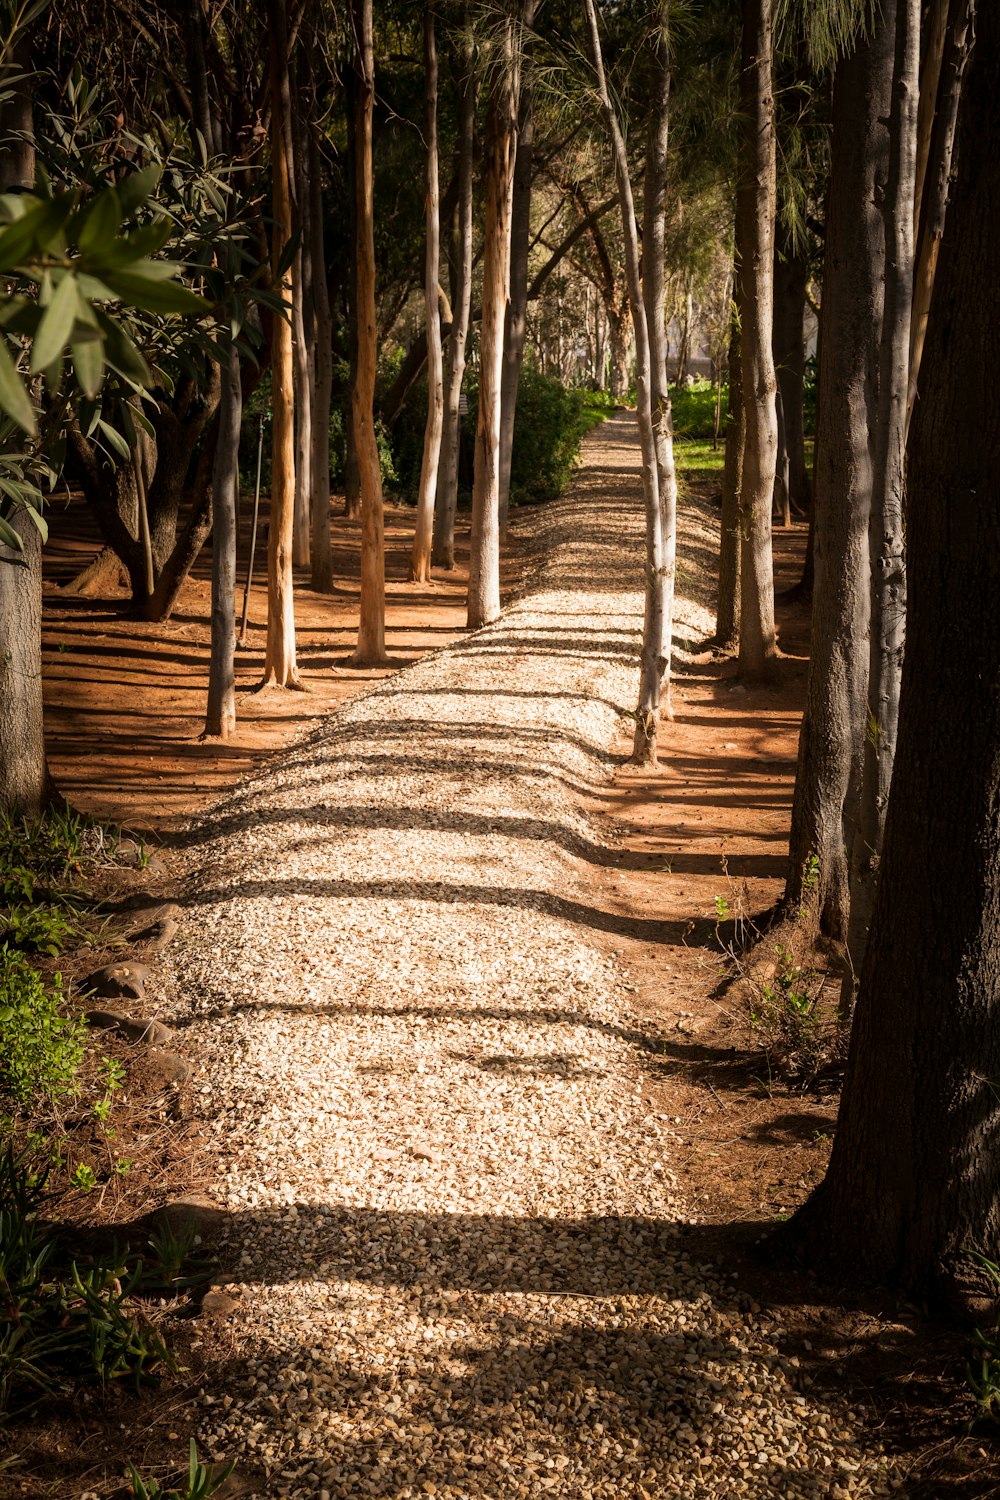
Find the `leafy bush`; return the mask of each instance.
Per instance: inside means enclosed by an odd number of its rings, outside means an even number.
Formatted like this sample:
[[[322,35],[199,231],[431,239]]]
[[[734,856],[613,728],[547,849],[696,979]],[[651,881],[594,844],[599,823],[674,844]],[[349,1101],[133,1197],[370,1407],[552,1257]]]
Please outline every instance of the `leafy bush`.
[[[50,1098],[73,1091],[83,1054],[83,1040],[86,1033],[86,1022],[61,1015],[59,1007],[62,996],[60,977],[55,975],[50,993],[41,977],[21,955],[6,948],[0,948],[0,1034],[3,1044],[0,1050],[0,1091],[17,1105],[24,1106],[40,1098]]]
[[[706,379],[700,379],[688,386],[673,386],[670,391],[674,434],[681,438],[711,438],[714,433],[716,390],[714,384]],[[728,385],[724,385],[720,431],[724,429],[728,406]]]

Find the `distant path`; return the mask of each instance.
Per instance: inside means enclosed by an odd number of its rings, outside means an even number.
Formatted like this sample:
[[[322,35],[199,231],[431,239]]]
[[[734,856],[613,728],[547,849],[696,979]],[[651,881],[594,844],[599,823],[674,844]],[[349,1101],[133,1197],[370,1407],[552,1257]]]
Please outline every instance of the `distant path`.
[[[678,1226],[689,1216],[671,1180],[668,1120],[651,1114],[642,1089],[647,1024],[636,1020],[626,974],[590,934],[619,920],[600,904],[592,869],[604,852],[579,804],[612,770],[607,748],[634,696],[641,609],[642,514],[633,419],[619,416],[590,436],[572,493],[525,523],[534,562],[525,593],[499,624],[396,675],[334,715],[307,740],[233,795],[202,826],[190,909],[168,978],[172,1009],[210,1059],[200,1095],[219,1156],[217,1194],[230,1212],[227,1249],[238,1305],[222,1335],[201,1429],[205,1449],[238,1454],[260,1497],[589,1497],[836,1496],[874,1493],[841,1424],[793,1389],[794,1375],[748,1305],[684,1252]],[[696,593],[710,529],[692,519],[685,578]],[[679,627],[704,634],[708,615],[689,601]]]

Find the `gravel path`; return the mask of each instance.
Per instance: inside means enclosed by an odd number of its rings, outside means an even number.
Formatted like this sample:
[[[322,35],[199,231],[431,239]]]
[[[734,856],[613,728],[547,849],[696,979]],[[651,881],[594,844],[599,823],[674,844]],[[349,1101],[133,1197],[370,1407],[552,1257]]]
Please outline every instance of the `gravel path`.
[[[612,771],[608,748],[635,691],[642,525],[633,419],[615,418],[590,438],[572,494],[529,520],[530,582],[502,621],[356,698],[202,821],[187,918],[169,964],[170,1005],[207,1058],[200,1094],[219,1160],[216,1193],[229,1212],[226,1252],[237,1302],[224,1337],[233,1347],[203,1399],[202,1443],[209,1453],[242,1454],[268,1474],[261,1497],[489,1497],[832,1496],[884,1493],[876,1455],[858,1455],[846,1419],[802,1395],[761,1311],[685,1253],[679,1227],[690,1218],[670,1174],[670,1120],[648,1114],[642,1093],[645,1035],[626,974],[591,933],[614,922],[595,902],[592,867],[602,854],[579,799]],[[706,635],[711,517],[687,512],[678,637]]]

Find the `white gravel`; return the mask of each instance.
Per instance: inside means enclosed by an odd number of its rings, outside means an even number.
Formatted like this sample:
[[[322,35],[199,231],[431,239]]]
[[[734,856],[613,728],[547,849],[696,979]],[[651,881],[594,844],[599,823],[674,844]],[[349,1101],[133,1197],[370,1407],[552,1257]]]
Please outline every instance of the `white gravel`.
[[[849,1422],[798,1390],[795,1366],[778,1352],[776,1324],[685,1251],[678,1227],[690,1218],[670,1170],[671,1121],[649,1114],[641,1093],[644,1056],[627,973],[593,943],[591,928],[604,922],[586,856],[599,837],[578,801],[611,773],[608,746],[636,692],[642,517],[632,419],[617,417],[591,437],[573,493],[527,521],[533,577],[502,621],[354,699],[203,819],[187,914],[166,966],[169,1006],[206,1061],[198,1086],[218,1156],[216,1195],[230,1212],[226,1254],[236,1298],[212,1387],[203,1392],[202,1448],[217,1456],[245,1455],[269,1475],[261,1497],[597,1497],[848,1496],[889,1493],[878,1454],[858,1452]],[[709,634],[707,559],[715,541],[712,516],[686,509],[678,637]]]

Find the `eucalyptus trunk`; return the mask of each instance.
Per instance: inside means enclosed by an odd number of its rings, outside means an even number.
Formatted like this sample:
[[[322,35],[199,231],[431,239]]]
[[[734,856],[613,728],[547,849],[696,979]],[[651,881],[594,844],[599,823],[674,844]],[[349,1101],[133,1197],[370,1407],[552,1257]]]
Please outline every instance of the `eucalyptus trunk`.
[[[462,51],[457,153],[457,172],[459,192],[457,245],[454,258],[453,319],[444,359],[443,391],[444,415],[432,544],[432,559],[436,566],[451,570],[455,567],[454,538],[459,472],[460,436],[460,400],[464,373],[471,306],[473,251],[473,171],[476,88],[474,72],[474,50],[467,7],[464,14],[465,38]]]
[[[869,522],[873,473],[872,435],[877,421],[878,356],[883,315],[884,227],[878,204],[888,172],[888,120],[891,102],[895,0],[869,7],[864,38],[836,70],[833,104],[833,150],[827,208],[820,340],[814,507],[814,573],[812,641],[793,801],[786,901],[797,906],[803,899],[806,870],[820,928],[831,937],[846,939],[849,907],[849,861],[860,795],[866,713],[869,610]]]
[[[812,502],[811,485],[805,453],[804,395],[805,381],[805,355],[804,322],[808,271],[804,257],[793,241],[791,234],[779,219],[777,227],[774,273],[774,312],[773,347],[782,429],[779,445],[779,466],[788,471],[785,488],[788,507],[801,515],[810,513]]]
[[[740,533],[740,500],[742,484],[743,446],[743,411],[739,317],[734,303],[732,311],[728,360],[729,380],[728,412],[725,440],[720,526],[720,543],[715,644],[722,652],[735,653],[739,640],[741,556]]]
[[[43,730],[41,636],[42,602],[42,546],[40,533],[26,510],[16,506],[4,517],[22,539],[23,551],[10,548],[0,539],[0,812],[16,818],[38,816],[47,797],[48,783]]]
[[[979,1257],[995,1262],[1000,1238],[1000,943],[1000,610],[983,605],[995,599],[1000,520],[994,489],[1000,466],[1000,408],[992,375],[1000,332],[1000,148],[996,134],[983,131],[1000,93],[1000,8],[988,4],[979,10],[977,39],[963,92],[958,134],[958,170],[928,324],[921,390],[909,441],[907,526],[909,593],[898,745],[872,927],[862,971],[834,1146],[826,1179],[789,1228],[806,1246],[810,1260],[829,1259],[839,1280],[860,1274],[875,1283],[902,1285],[912,1298],[967,1313],[970,1290],[996,1297]]]
[[[296,430],[295,435],[295,494],[293,548],[293,563],[301,567],[310,567],[312,490],[312,417],[314,401],[315,369],[314,355],[315,337],[313,297],[313,243],[307,159],[308,106],[301,89],[297,89],[290,119],[291,166],[294,189],[294,217],[300,238],[296,255],[293,288],[293,338]]]
[[[308,140],[309,154],[308,189],[311,195],[310,228],[312,251],[315,348],[315,374],[313,390],[311,474],[312,478],[311,516],[311,585],[317,592],[330,593],[333,588],[333,565],[330,526],[331,489],[330,472],[330,422],[334,377],[333,352],[333,328],[327,274],[324,230],[321,164],[316,123],[311,121]]]
[[[741,599],[739,665],[741,678],[753,681],[774,679],[777,671],[771,531],[771,513],[777,453],[776,384],[772,348],[774,235],[776,197],[776,146],[772,73],[772,0],[743,0],[741,95],[742,127],[736,223],[738,263],[737,288],[740,313],[744,432],[740,519],[741,545]]]
[[[381,476],[374,421],[375,378],[377,362],[372,135],[375,76],[372,28],[372,0],[351,0],[356,44],[354,89],[355,267],[357,340],[357,367],[352,390],[352,420],[360,486],[361,516],[361,587],[358,643],[352,660],[358,665],[375,665],[385,660],[385,604],[384,515]]]
[[[268,613],[263,686],[299,687],[295,643],[293,571],[293,538],[295,503],[294,367],[292,327],[287,316],[274,316],[272,332],[272,466],[268,546]],[[290,269],[281,275],[280,266],[292,233],[291,164],[288,151],[289,135],[286,123],[290,114],[290,95],[285,0],[269,0],[272,197],[273,201],[272,276],[290,309],[295,302]]]
[[[911,310],[913,279],[913,219],[916,170],[918,72],[920,48],[920,0],[897,0],[888,175],[882,199],[886,244],[883,314],[869,542],[871,569],[871,603],[869,632],[868,725],[865,737],[861,806],[852,850],[849,930],[842,1003],[845,1012],[852,1007],[872,910],[898,731],[899,699],[905,639],[906,575],[904,544],[904,483]]]
[[[235,612],[237,524],[240,431],[242,415],[242,387],[238,349],[230,337],[226,346],[212,484],[213,550],[211,619],[211,648],[206,723],[203,737],[227,739],[235,729],[236,718],[234,654],[236,638]]]
[[[504,326],[509,278],[511,180],[516,141],[516,89],[512,23],[508,17],[504,24],[501,60],[491,87],[486,129],[486,196],[478,408],[474,468],[471,547],[467,621],[469,628],[479,628],[497,619],[500,613],[499,572],[499,475],[500,411]]]
[[[424,11],[425,128],[426,162],[426,235],[424,293],[428,373],[428,400],[415,529],[411,558],[410,579],[416,582],[430,581],[434,511],[443,426],[443,382],[441,320],[438,290],[440,263],[440,218],[437,128],[438,65],[432,4],[427,0]]]

